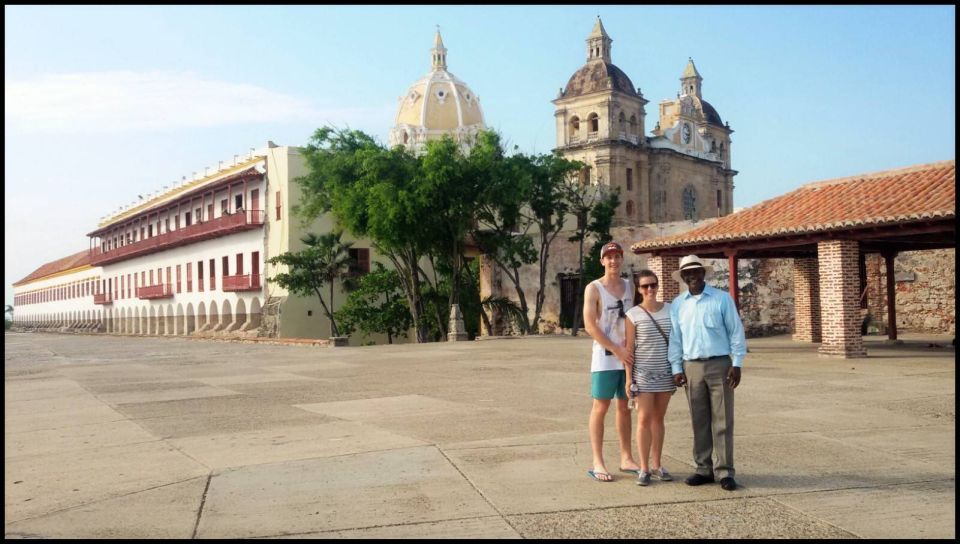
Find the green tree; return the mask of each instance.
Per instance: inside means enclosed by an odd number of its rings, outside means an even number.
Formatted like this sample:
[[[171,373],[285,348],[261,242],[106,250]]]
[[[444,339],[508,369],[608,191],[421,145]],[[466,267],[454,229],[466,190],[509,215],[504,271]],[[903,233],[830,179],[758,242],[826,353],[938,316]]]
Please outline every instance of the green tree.
[[[302,200],[296,211],[306,223],[324,213],[332,212],[338,224],[356,236],[370,238],[376,251],[388,258],[398,272],[419,342],[427,341],[422,295],[420,259],[429,253],[431,238],[423,223],[431,213],[431,204],[417,188],[421,180],[419,159],[400,146],[387,150],[363,132],[324,127],[317,130],[303,151],[309,174],[295,180],[302,188]]]
[[[573,235],[567,240],[579,242],[578,256],[579,254],[577,301],[574,308],[581,308],[583,302],[584,278],[586,271],[584,265],[584,244],[588,236],[595,235],[605,241],[610,240],[610,230],[614,213],[619,203],[619,189],[610,190],[607,186],[599,184],[593,185],[577,183],[567,183],[565,187],[565,197],[568,203],[570,212],[577,218],[577,225]],[[575,312],[571,335],[576,336],[582,323],[582,312]]]
[[[477,227],[474,236],[483,251],[513,284],[519,306],[519,313],[493,299],[487,301],[485,305],[493,311],[506,311],[511,319],[516,319],[522,335],[537,331],[546,291],[546,274],[550,245],[563,227],[568,207],[563,188],[567,177],[582,166],[579,162],[565,160],[557,154],[529,156],[519,153],[503,159],[501,152],[499,161],[484,170],[489,173],[489,179],[485,180],[486,190],[482,195],[477,207]],[[520,267],[538,262],[540,271],[538,289],[535,295],[533,320],[529,318],[529,304],[521,282]]]
[[[333,336],[341,336],[333,311],[334,284],[338,280],[343,280],[346,276],[352,261],[349,252],[352,242],[345,243],[341,241],[342,232],[337,231],[318,235],[309,233],[300,239],[306,248],[297,252],[287,252],[272,258],[267,262],[288,266],[288,270],[268,279],[295,294],[306,296],[313,295],[317,296],[326,315],[330,321]],[[325,300],[321,290],[324,285],[329,285],[329,307]]]
[[[532,190],[529,203],[530,215],[528,219],[537,226],[539,235],[539,286],[536,298],[535,314],[531,327],[531,331],[537,331],[545,297],[547,265],[550,246],[565,224],[567,215],[571,210],[572,203],[567,197],[572,175],[583,167],[582,163],[565,159],[558,153],[542,155],[536,157],[533,162]]]
[[[356,288],[348,294],[346,302],[335,313],[345,334],[349,334],[358,329],[365,334],[379,333],[387,335],[388,343],[393,344],[393,339],[401,336],[405,337],[412,324],[412,319],[401,286],[401,278],[395,270],[388,270],[380,263],[376,261],[374,270],[356,279]]]
[[[463,273],[466,265],[464,257],[465,243],[474,223],[475,208],[481,193],[482,181],[488,178],[488,170],[493,166],[490,157],[499,154],[499,139],[491,133],[485,132],[478,137],[469,154],[465,156],[461,146],[446,134],[441,139],[428,141],[421,162],[421,180],[417,188],[422,200],[431,203],[430,213],[422,218],[422,228],[428,238],[429,252],[443,261],[451,286],[447,291],[448,297],[447,306],[459,303]]]

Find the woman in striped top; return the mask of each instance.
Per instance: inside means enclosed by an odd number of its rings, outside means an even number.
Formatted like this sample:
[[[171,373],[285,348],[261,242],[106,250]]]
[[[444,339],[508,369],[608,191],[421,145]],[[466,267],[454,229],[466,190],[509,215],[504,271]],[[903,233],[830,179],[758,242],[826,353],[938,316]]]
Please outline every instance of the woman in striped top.
[[[659,279],[652,270],[642,270],[637,276],[640,304],[627,311],[626,328],[627,351],[635,353],[633,365],[626,368],[626,392],[636,405],[638,418],[636,437],[641,469],[638,479],[638,485],[648,485],[651,477],[665,481],[673,480],[670,474],[662,465],[661,458],[665,432],[664,419],[670,398],[676,390],[667,356],[669,335],[671,328],[669,303],[657,302]]]

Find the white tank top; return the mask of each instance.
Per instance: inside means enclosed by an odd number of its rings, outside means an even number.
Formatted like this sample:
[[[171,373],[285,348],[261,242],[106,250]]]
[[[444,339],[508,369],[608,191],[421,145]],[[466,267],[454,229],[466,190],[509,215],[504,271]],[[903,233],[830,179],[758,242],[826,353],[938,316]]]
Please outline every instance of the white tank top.
[[[619,299],[608,292],[599,280],[592,281],[600,295],[601,303],[598,326],[607,337],[616,344],[622,345],[625,335],[625,319],[621,317],[617,304],[618,300],[622,301],[624,315],[633,305],[633,290],[629,279],[621,279],[624,285],[624,296]],[[594,339],[592,349],[591,372],[624,369],[623,363],[614,355],[605,355],[605,348]]]

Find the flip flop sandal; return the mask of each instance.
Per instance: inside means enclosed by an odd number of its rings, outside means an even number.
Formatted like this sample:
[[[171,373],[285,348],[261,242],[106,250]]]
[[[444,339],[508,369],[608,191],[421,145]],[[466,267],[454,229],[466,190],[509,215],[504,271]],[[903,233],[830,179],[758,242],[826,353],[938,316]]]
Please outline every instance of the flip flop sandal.
[[[590,470],[592,471],[587,471],[588,475],[595,480],[599,482],[607,483],[613,481],[613,476],[608,473],[601,472],[597,472]],[[608,480],[602,479],[597,476],[602,475],[607,476],[611,479]]]

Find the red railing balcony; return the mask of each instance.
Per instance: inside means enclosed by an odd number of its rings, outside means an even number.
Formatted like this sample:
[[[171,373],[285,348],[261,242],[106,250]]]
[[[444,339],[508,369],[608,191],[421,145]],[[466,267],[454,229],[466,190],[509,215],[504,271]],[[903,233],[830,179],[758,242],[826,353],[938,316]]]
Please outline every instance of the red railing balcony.
[[[112,304],[113,301],[110,294],[103,293],[101,294],[94,294],[94,304],[105,305]]]
[[[237,275],[235,276],[225,276],[222,280],[222,291],[242,291],[261,290],[261,275]]]
[[[96,248],[91,250],[91,266],[103,265],[164,250],[262,226],[264,222],[264,210],[248,210],[237,212],[202,222],[197,223],[106,251]]]
[[[171,284],[167,283],[168,284],[162,284],[140,287],[137,290],[137,296],[141,299],[151,299],[168,298],[173,297],[174,293]]]

